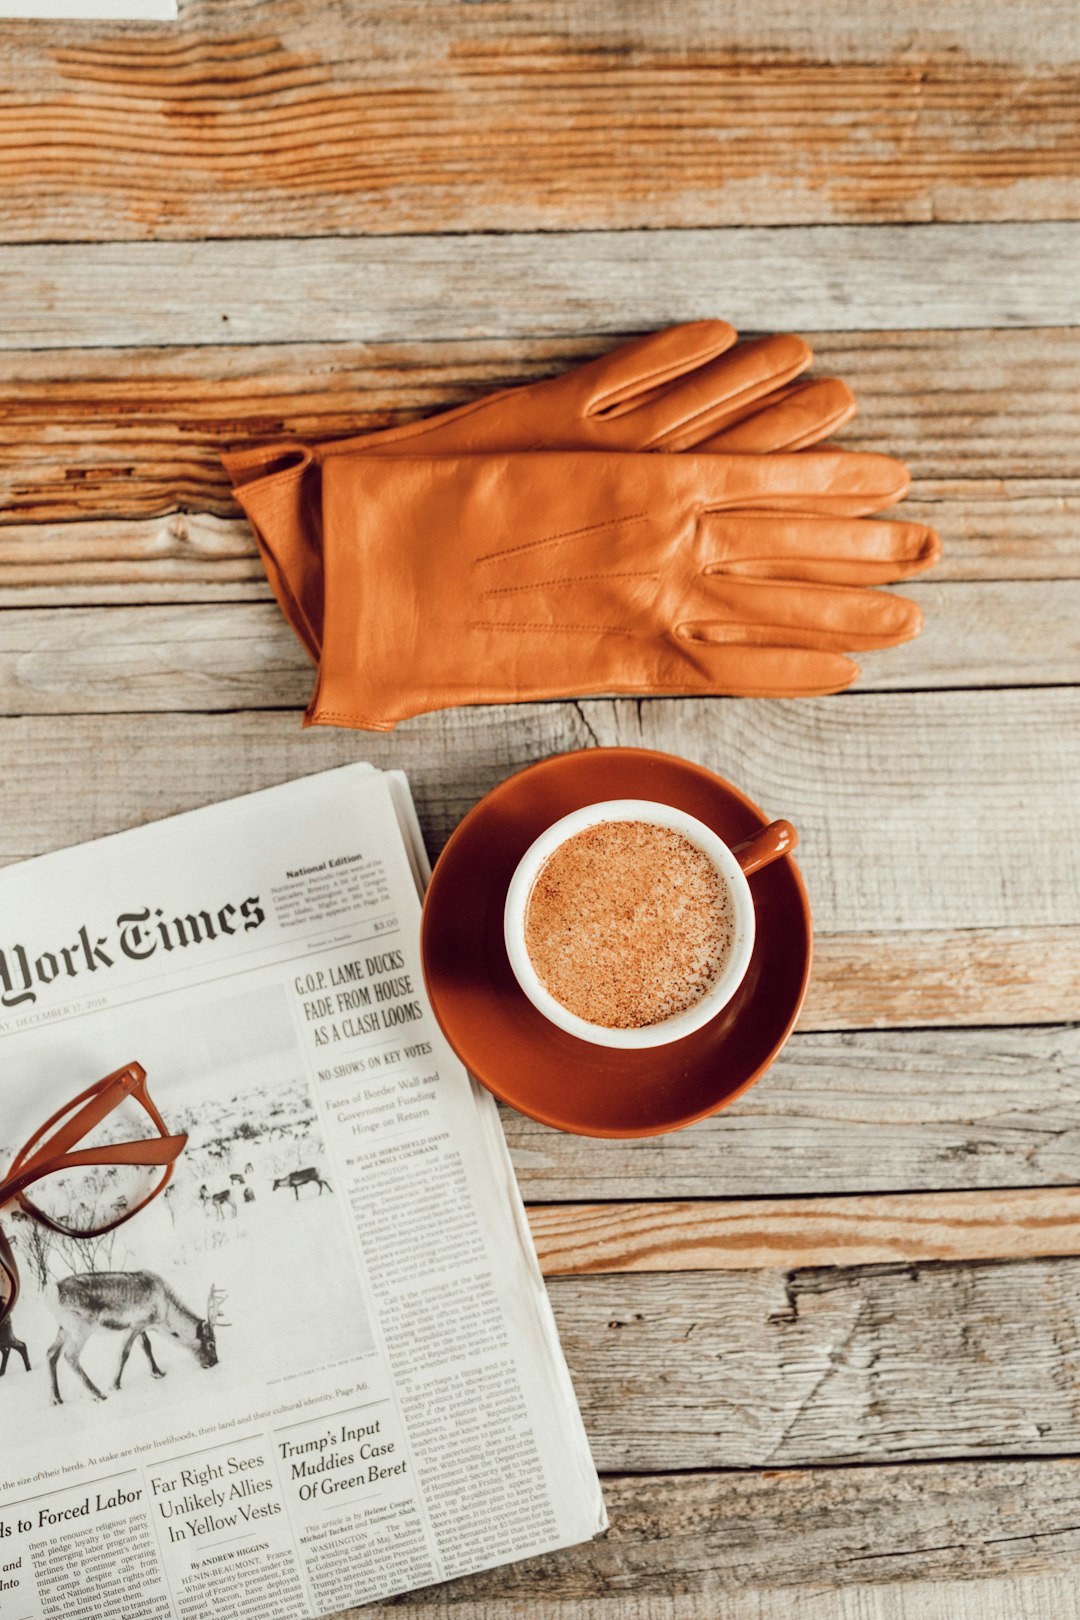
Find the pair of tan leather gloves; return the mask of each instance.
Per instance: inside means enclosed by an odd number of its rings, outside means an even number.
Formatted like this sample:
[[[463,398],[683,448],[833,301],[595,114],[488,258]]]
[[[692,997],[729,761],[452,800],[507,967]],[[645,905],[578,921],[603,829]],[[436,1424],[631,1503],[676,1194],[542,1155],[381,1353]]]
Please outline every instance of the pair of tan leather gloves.
[[[838,692],[859,674],[849,654],[897,644],[917,635],[923,619],[914,602],[873,588],[917,574],[937,561],[940,542],[926,526],[872,516],[902,498],[910,483],[905,465],[886,456],[815,447],[852,418],[855,399],[838,380],[798,381],[813,357],[801,338],[781,336],[741,343],[727,322],[691,323],[642,339],[557,378],[497,394],[408,426],[323,445],[276,444],[227,455],[224,461],[257,537],[266,571],[284,613],[319,667],[306,722],[387,730],[405,717],[453,705],[604,694],[799,696]]]

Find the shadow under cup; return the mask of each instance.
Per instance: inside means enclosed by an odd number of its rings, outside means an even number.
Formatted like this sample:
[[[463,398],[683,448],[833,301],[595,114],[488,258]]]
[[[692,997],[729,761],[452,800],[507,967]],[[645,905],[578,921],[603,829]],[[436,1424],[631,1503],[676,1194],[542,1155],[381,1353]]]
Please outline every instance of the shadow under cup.
[[[810,911],[801,879],[791,858],[778,859],[753,876],[755,942],[746,974],[728,1005],[700,1030],[672,1044],[641,1050],[624,1050],[586,1043],[556,1027],[526,998],[513,974],[504,944],[504,910],[509,885],[523,853],[545,829],[572,811],[607,798],[646,798],[673,805],[710,827],[731,847],[765,828],[770,819],[738,790],[703,767],[646,749],[589,749],[544,760],[508,778],[476,805],[455,830],[436,866],[424,908],[422,947],[425,981],[440,1024],[451,1046],[474,1075],[501,1100],[542,1123],[577,1134],[605,1137],[638,1137],[675,1130],[722,1108],[754,1082],[781,1049],[799,1012],[809,977],[811,946]]]

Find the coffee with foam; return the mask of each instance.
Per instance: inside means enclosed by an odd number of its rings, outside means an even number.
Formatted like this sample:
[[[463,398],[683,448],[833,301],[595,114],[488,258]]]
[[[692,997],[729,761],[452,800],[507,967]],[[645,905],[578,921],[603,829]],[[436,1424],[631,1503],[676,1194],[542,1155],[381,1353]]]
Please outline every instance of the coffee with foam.
[[[540,983],[565,1009],[591,1024],[612,1029],[638,1029],[659,1024],[694,1006],[717,984],[730,958],[735,936],[735,912],[727,882],[710,857],[681,832],[642,820],[612,820],[592,825],[566,839],[546,858],[531,887],[525,913],[525,948]]]

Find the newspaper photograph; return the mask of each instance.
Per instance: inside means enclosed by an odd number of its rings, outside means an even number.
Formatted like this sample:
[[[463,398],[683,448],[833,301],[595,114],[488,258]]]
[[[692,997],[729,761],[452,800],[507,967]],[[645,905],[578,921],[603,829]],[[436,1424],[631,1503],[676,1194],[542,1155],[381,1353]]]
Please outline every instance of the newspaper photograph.
[[[71,1097],[124,1064],[139,1064],[168,1131],[188,1138],[162,1194],[114,1227],[160,1170],[107,1163],[68,1168],[34,1185],[35,1214],[11,1204],[0,1217],[18,1267],[20,1294],[0,1330],[0,1620],[172,1620],[312,1617],[588,1539],[606,1527],[603,1503],[492,1097],[472,1082],[443,1039],[424,994],[419,958],[419,894],[427,863],[404,777],[355,764],[0,871],[0,1051],[5,1085],[0,1170]],[[127,1102],[98,1125],[91,1145],[127,1140],[133,1124]]]

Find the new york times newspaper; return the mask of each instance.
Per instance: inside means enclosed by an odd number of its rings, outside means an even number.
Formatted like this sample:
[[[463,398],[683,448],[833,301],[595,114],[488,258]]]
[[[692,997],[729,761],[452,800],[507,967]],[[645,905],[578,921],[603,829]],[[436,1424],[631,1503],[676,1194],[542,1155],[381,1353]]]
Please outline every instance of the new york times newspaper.
[[[10,1208],[2,1218],[17,1258],[23,1290],[0,1336],[0,1620],[122,1620],[298,1620],[584,1540],[605,1527],[604,1508],[492,1099],[472,1084],[443,1039],[424,997],[418,953],[423,850],[404,778],[354,765],[42,858],[0,873],[1,1167],[54,1110],[96,1079],[136,1060],[170,1130],[190,1136],[170,1186],[131,1221],[90,1240],[67,1237]],[[114,1167],[61,1176],[43,1195],[64,1219],[97,1224],[132,1194]],[[130,1117],[108,1117],[94,1140],[130,1137]]]

